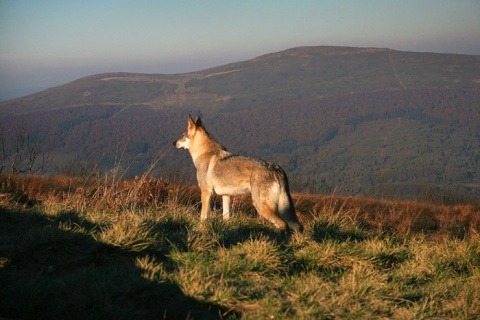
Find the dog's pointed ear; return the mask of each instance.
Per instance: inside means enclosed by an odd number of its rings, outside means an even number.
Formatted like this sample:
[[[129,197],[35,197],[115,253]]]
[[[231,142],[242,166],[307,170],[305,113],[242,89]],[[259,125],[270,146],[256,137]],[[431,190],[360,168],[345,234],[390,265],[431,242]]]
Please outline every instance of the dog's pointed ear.
[[[195,122],[196,126],[199,127],[203,127],[203,123],[200,117],[198,116],[197,115]]]
[[[188,118],[188,127],[191,128],[191,127],[196,125],[194,120],[193,119],[189,113]]]

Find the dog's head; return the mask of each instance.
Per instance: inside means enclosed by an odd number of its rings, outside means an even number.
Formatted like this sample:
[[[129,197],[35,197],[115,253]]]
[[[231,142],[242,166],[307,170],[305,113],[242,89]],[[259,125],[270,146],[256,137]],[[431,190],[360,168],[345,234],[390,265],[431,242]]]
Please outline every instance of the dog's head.
[[[193,140],[197,131],[197,130],[203,126],[201,119],[197,116],[196,120],[194,121],[190,114],[188,117],[188,124],[187,128],[180,139],[179,139],[173,143],[176,148],[181,149],[189,149],[192,138]]]

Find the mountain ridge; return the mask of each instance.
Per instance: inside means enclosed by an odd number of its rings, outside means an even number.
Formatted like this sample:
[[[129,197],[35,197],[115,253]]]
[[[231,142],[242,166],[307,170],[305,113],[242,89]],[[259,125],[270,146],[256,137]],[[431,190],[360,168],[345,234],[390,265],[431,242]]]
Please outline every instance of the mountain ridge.
[[[274,93],[285,92],[286,88],[291,91],[299,91],[296,96],[282,97],[287,101],[319,97],[311,92],[319,89],[322,97],[351,92],[425,87],[480,88],[480,56],[448,54],[405,52],[381,48],[321,47],[299,47],[264,55],[248,60],[193,72],[177,74],[150,74],[117,72],[92,75],[72,81],[64,85],[52,88],[20,98],[0,103],[0,113],[19,111],[19,102],[29,105],[29,109],[20,108],[24,112],[46,106],[46,101],[56,101],[57,106],[106,103],[125,104],[142,103],[153,108],[184,107],[199,107],[203,109],[209,109],[208,103],[213,102],[214,106],[222,108],[235,107],[248,104],[248,99],[258,99],[267,104],[280,102],[266,92]],[[436,70],[435,83],[429,79],[421,79],[422,73],[428,71],[429,66],[437,66],[444,60],[452,60],[451,64],[440,64],[442,70]],[[348,63],[342,56],[366,56]],[[301,81],[294,86],[288,77],[299,79],[309,79],[308,83]],[[450,77],[457,76],[461,72],[465,72],[463,83]],[[247,85],[256,79],[257,92]],[[367,76],[368,87],[360,85]],[[66,92],[67,96],[58,95],[58,90]],[[129,88],[116,82],[130,83]],[[143,86],[136,88],[134,84],[141,82]],[[382,55],[370,61],[370,56]],[[222,78],[224,84],[218,83],[217,78]],[[349,64],[345,67],[341,66],[341,62]],[[377,81],[372,88],[372,79]],[[474,68],[477,74],[468,70]],[[124,95],[118,95],[122,91],[126,91]],[[419,67],[424,68],[415,74]],[[106,89],[112,93],[106,95]],[[236,91],[236,97],[231,94]],[[253,69],[260,69],[256,73]]]

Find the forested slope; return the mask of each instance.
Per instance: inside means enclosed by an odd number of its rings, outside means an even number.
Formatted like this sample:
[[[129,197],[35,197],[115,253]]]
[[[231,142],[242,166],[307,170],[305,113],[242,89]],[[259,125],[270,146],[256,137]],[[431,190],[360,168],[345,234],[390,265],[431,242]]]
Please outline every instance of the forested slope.
[[[287,170],[293,189],[298,191],[386,197],[417,198],[437,198],[443,201],[480,197],[480,57],[474,56],[402,52],[385,49],[319,47],[304,47],[270,54],[251,60],[187,74],[161,75],[113,73],[87,77],[56,88],[0,104],[2,135],[7,155],[14,150],[15,137],[20,129],[28,131],[35,142],[51,155],[53,160],[47,171],[77,174],[97,167],[103,170],[120,165],[131,175],[143,173],[154,160],[159,160],[154,170],[155,175],[194,178],[193,167],[187,153],[174,149],[171,143],[185,130],[187,113],[202,115],[206,126],[228,150],[280,163]]]

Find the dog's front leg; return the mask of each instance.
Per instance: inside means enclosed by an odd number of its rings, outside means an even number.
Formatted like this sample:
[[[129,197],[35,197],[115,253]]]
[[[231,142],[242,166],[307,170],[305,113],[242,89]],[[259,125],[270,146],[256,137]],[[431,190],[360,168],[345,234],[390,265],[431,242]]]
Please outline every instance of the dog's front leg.
[[[224,195],[222,196],[223,204],[223,219],[226,220],[230,218],[231,216],[230,209],[230,205],[231,197],[228,195]]]
[[[212,194],[210,191],[203,191],[202,189],[201,194],[201,200],[202,204],[201,213],[201,220],[206,220],[208,217],[210,213],[210,202]]]

